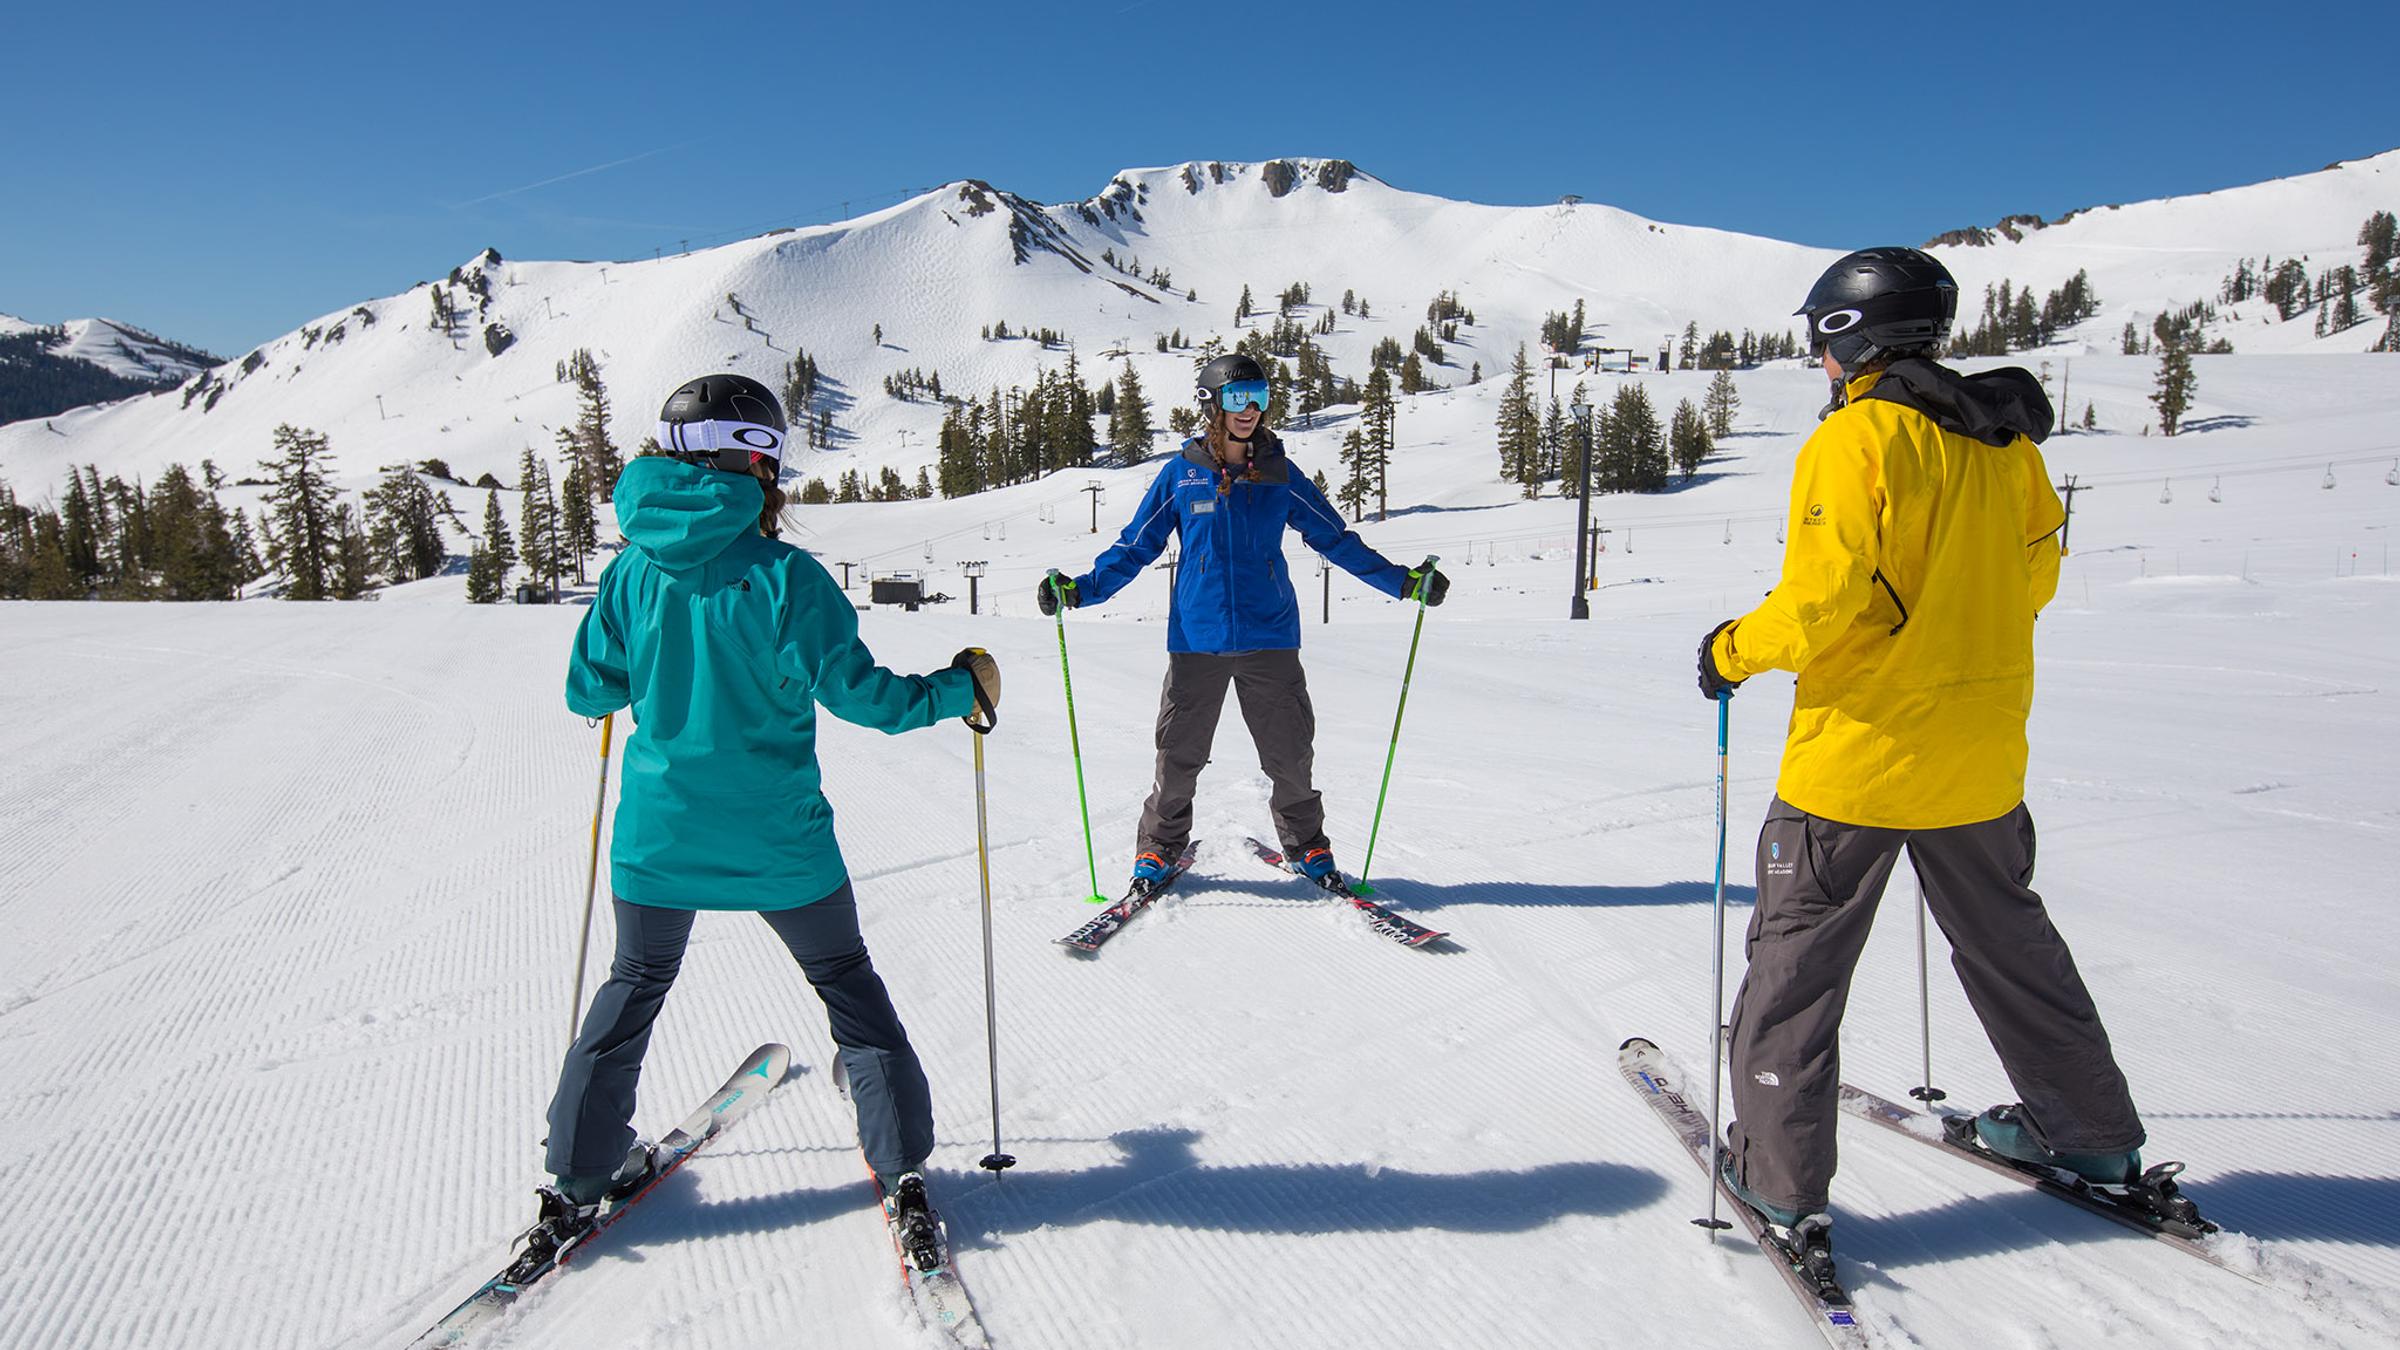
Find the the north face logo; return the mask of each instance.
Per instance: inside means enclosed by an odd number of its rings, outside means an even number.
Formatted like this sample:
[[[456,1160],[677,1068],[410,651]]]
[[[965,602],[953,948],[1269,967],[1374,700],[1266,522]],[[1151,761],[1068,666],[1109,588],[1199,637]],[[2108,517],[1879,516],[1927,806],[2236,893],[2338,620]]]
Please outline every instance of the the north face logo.
[[[1772,1071],[1762,1071],[1754,1075],[1755,1081],[1766,1087],[1780,1087],[1779,1077]]]

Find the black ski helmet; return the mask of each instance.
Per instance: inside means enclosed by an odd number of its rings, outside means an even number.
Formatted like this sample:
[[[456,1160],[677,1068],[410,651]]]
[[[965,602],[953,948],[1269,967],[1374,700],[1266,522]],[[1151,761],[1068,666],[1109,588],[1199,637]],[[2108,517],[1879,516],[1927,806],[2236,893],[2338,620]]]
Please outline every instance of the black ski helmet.
[[[1228,384],[1244,381],[1262,381],[1268,378],[1259,363],[1250,356],[1238,352],[1214,358],[1202,367],[1197,376],[1197,402],[1213,416],[1219,412],[1218,391]]]
[[[1890,354],[1932,354],[1947,337],[1957,310],[1958,290],[1954,278],[1938,260],[1912,247],[1878,247],[1853,252],[1838,260],[1819,277],[1797,314],[1808,318],[1811,354],[1829,350],[1846,373],[1853,373],[1875,357]]]
[[[718,374],[689,380],[670,395],[659,416],[657,440],[666,453],[688,462],[748,475],[757,459],[767,459],[780,471],[787,424],[774,394],[756,380],[737,374]]]

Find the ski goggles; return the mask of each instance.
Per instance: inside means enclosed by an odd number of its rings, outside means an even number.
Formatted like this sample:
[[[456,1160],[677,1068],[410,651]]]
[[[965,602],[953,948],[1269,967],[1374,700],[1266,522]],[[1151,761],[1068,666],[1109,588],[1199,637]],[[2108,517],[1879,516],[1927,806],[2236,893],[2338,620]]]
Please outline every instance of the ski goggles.
[[[1216,405],[1227,414],[1253,409],[1263,412],[1270,406],[1270,384],[1264,380],[1242,380],[1226,384],[1216,391]]]
[[[785,438],[784,433],[764,424],[722,420],[681,423],[660,421],[657,426],[657,438],[661,447],[676,457],[735,472],[745,472],[762,456],[780,465]]]

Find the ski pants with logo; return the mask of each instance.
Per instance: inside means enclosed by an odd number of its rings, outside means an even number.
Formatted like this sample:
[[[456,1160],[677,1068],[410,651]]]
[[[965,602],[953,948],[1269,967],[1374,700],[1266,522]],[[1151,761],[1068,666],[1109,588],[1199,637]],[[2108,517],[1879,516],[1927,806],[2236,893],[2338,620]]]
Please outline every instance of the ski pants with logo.
[[[2099,1015],[2064,942],[2031,886],[2036,831],[2024,804],[1993,821],[1929,830],[1872,829],[1812,816],[1777,797],[1769,809],[1757,847],[1758,896],[1746,939],[1748,967],[1734,1005],[1730,1049],[1735,1120],[1727,1140],[1741,1183],[1766,1200],[1807,1213],[1825,1209],[1836,1164],[1840,1020],[1876,905],[1905,845],[1931,912],[1953,950],[1953,967],[2025,1110],[2035,1138],[2055,1152],[2106,1153],[2138,1149],[2145,1136]]]
[[[863,1153],[877,1176],[888,1179],[919,1166],[932,1150],[933,1128],[928,1081],[862,939],[851,885],[847,882],[829,896],[800,907],[758,912],[787,948],[826,1007],[831,1031],[849,1081]],[[623,1164],[632,1145],[636,1086],[654,1021],[680,967],[696,912],[691,910],[640,905],[614,898],[616,946],[608,980],[599,988],[564,1064],[549,1114],[548,1170],[563,1179],[611,1176]]]
[[[1321,794],[1313,787],[1314,715],[1297,649],[1228,653],[1170,653],[1156,727],[1157,758],[1153,790],[1142,811],[1136,849],[1161,851],[1170,861],[1190,837],[1193,821],[1193,799],[1199,774],[1208,761],[1229,684],[1238,698],[1263,770],[1272,782],[1271,804],[1283,850],[1292,857],[1326,844]]]

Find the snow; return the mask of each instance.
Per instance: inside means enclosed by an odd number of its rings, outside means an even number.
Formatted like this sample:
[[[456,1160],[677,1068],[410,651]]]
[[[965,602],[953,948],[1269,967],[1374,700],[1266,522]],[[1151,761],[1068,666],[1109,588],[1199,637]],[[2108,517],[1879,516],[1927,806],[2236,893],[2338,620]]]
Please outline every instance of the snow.
[[[1001,654],[1009,693],[989,748],[1005,1141],[1022,1165],[998,1182],[973,1169],[988,1146],[969,746],[955,727],[892,739],[829,722],[824,757],[873,946],[937,1088],[936,1186],[994,1339],[1009,1345],[1506,1345],[1592,1339],[1801,1346],[1813,1336],[1756,1255],[1685,1226],[1707,1201],[1672,1141],[1613,1075],[1615,1043],[1644,1033],[1694,1064],[1705,1045],[1713,790],[1710,713],[1689,689],[1691,643],[1772,579],[1772,521],[1812,387],[1797,373],[1744,394],[1780,432],[1743,437],[1686,492],[1604,504],[1617,528],[1589,625],[1557,622],[1571,502],[1413,510],[1365,531],[1387,553],[1457,558],[1451,603],[1429,616],[1376,870],[1389,903],[1457,933],[1455,950],[1403,951],[1254,863],[1237,841],[1266,827],[1265,786],[1232,719],[1200,800],[1201,860],[1181,895],[1083,964],[1050,944],[1089,915],[1052,629],[1024,594],[1045,565],[1080,566],[1096,546],[1076,479],[970,501],[807,512],[824,555],[916,564],[920,535],[991,558],[979,617],[955,605],[861,620],[884,661],[927,670],[970,642]],[[0,870],[13,935],[0,964],[3,1345],[378,1344],[404,1339],[495,1266],[538,1178],[541,1112],[560,1051],[594,764],[592,733],[558,706],[560,657],[578,610],[466,607],[448,577],[357,606],[8,606]],[[2151,1156],[2189,1159],[2191,1193],[2256,1247],[2260,1285],[2231,1277],[1865,1126],[1845,1125],[1839,1248],[1865,1314],[1903,1343],[2133,1343],[2382,1344],[2400,1301],[2400,1184],[2387,1174],[2400,1013],[2387,963],[2400,928],[2375,881],[2393,836],[2400,604],[2381,552],[2400,510],[2382,465],[2395,395],[2372,358],[2218,358],[2202,382],[2242,424],[2180,438],[2072,437],[2052,442],[2053,468],[2087,475],[2060,600],[2045,619],[2030,798],[2045,835],[2041,881],[2097,995],[2152,1131]],[[760,1039],[791,1043],[802,1068],[774,1100],[501,1329],[493,1345],[911,1343],[814,1005],[761,924],[707,915],[650,1053],[641,1122],[663,1129]],[[1104,887],[1116,886],[1147,775],[1166,581],[1153,576],[1068,627]],[[1360,856],[1412,613],[1338,577],[1334,620],[1306,633],[1333,836]],[[1893,1095],[1917,1076],[1913,935],[1900,886],[1853,990],[1845,1073]],[[1747,842],[1771,792],[1789,681],[1760,677],[1734,703],[1732,923],[1751,894]],[[1939,1081],[1969,1106],[2009,1094],[1937,952],[1932,1047]],[[2103,406],[2136,397],[2146,362],[2076,362]],[[2190,467],[2234,466],[2212,504]],[[995,507],[1014,511],[1007,540],[978,537]]]
[[[187,377],[198,373],[203,367],[161,345],[157,336],[112,320],[101,318],[81,318],[59,324],[64,339],[52,352],[59,357],[86,361],[123,377],[147,381]],[[0,313],[0,336],[8,336],[44,327],[13,316]]]
[[[0,473],[30,499],[55,488],[69,465],[95,463],[149,480],[171,463],[211,458],[236,478],[270,453],[273,429],[286,422],[328,434],[342,482],[364,488],[386,463],[441,457],[468,481],[487,471],[510,483],[524,448],[553,453],[556,429],[575,418],[575,390],[556,371],[579,348],[595,354],[611,394],[615,442],[628,449],[649,434],[665,394],[697,372],[733,369],[781,388],[784,365],[802,348],[819,360],[836,403],[837,444],[793,456],[796,478],[895,468],[907,482],[932,461],[941,405],[883,398],[882,380],[903,370],[939,371],[946,391],[981,394],[1065,365],[1070,352],[1024,340],[976,341],[984,325],[1049,327],[1070,335],[1084,379],[1097,383],[1130,360],[1161,409],[1188,385],[1191,352],[1156,352],[1157,335],[1239,338],[1230,316],[1245,284],[1271,323],[1276,292],[1306,281],[1314,301],[1295,316],[1308,325],[1352,289],[1374,308],[1319,340],[1340,373],[1359,379],[1378,340],[1410,341],[1436,291],[1454,290],[1477,317],[1429,374],[1474,410],[1460,421],[1488,441],[1497,383],[1521,342],[1535,347],[1543,314],[1586,300],[1591,344],[1651,353],[1684,328],[1794,332],[1790,309],[1836,252],[1731,232],[1657,222],[1595,203],[1500,208],[1407,192],[1360,172],[1338,193],[1317,186],[1315,161],[1290,161],[1305,170],[1290,193],[1275,197],[1259,164],[1131,170],[1091,203],[1038,207],[977,183],[954,183],[874,214],[659,259],[609,263],[467,259],[492,282],[488,315],[462,286],[448,287],[466,322],[456,341],[431,331],[427,285],[334,310],[164,396],[69,412],[41,425],[0,427]],[[2372,210],[2393,208],[2400,150],[2290,179],[2196,197],[2092,211],[2012,244],[1938,250],[1966,288],[1970,323],[1982,286],[2004,277],[2047,291],[2087,267],[2104,309],[2044,355],[2079,362],[2115,352],[2122,324],[2206,297],[2244,255],[2355,259],[2357,229]],[[2363,352],[2379,323],[2316,340],[2312,315],[2265,325],[2257,301],[2218,327],[2244,352]],[[1137,284],[1100,261],[1103,251],[1172,273],[1167,291]],[[484,322],[505,323],[517,341],[494,358],[479,337]],[[1013,262],[1012,230],[1058,241]],[[2152,416],[2139,402],[2102,424],[2130,431]],[[211,408],[200,380],[223,387]],[[1486,383],[1463,387],[1475,363]]]
[[[937,414],[877,395],[886,370],[936,364],[948,386],[1019,380],[1065,354],[953,339],[994,318],[1076,331],[1091,374],[1113,304],[1162,403],[1187,367],[1148,349],[1153,326],[1213,332],[1242,284],[1368,293],[1379,317],[1338,334],[1337,369],[1414,328],[1433,289],[1462,286],[1487,383],[1403,400],[1390,520],[1360,529],[1395,559],[1439,553],[1456,586],[1426,623],[1374,871],[1385,902],[1457,935],[1449,947],[1404,951],[1249,858],[1238,842],[1271,822],[1238,714],[1200,788],[1196,871],[1089,963],[1052,945],[1091,914],[1053,626],[1030,603],[1045,568],[1081,569],[1122,522],[1151,469],[1074,472],[969,499],[798,511],[800,542],[864,575],[913,567],[959,602],[860,618],[887,665],[927,671],[980,644],[1007,670],[1001,727],[988,741],[1005,1179],[975,1170],[990,1146],[970,744],[956,726],[891,738],[826,720],[822,756],[870,942],[936,1089],[935,1190],[994,1342],[1007,1346],[1813,1346],[1816,1336],[1748,1244],[1701,1235],[1702,1179],[1614,1070],[1614,1047],[1639,1033],[1705,1073],[1715,792],[1712,713],[1691,689],[1693,643],[1773,583],[1788,471],[1825,386],[1796,365],[1742,373],[1740,431],[1690,485],[1593,503],[1606,542],[1589,624],[1564,623],[1575,503],[1517,501],[1490,459],[1496,372],[1541,314],[1699,234],[1588,206],[1521,211],[1431,202],[1366,179],[1269,198],[1255,168],[1197,193],[1156,169],[1135,251],[1206,302],[1153,309],[1049,254],[1008,265],[1006,209],[969,218],[951,192],[852,222],[639,265],[504,263],[499,308],[523,341],[498,361],[425,335],[423,294],[395,296],[331,350],[280,347],[208,415],[168,397],[65,415],[47,441],[0,427],[0,473],[29,486],[72,461],[146,473],[174,460],[247,464],[279,420],[329,428],[354,485],[402,454],[502,475],[570,409],[551,364],[576,344],[600,351],[629,430],[690,370],[758,343],[707,312],[734,288],[788,352],[795,334],[858,399],[858,443],[805,468],[913,463]],[[564,650],[580,608],[468,607],[451,575],[350,605],[0,605],[0,1046],[0,1346],[399,1345],[496,1268],[530,1212],[546,1103],[565,1036],[597,744],[559,700]],[[2386,550],[2400,519],[2400,389],[2387,356],[2203,356],[2191,434],[2142,436],[2154,362],[2064,348],[2046,357],[2105,430],[2050,441],[2050,467],[2080,483],[2059,600],[2044,617],[2028,798],[2044,833],[2039,883],[2099,1002],[2149,1128],[2254,1279],[2224,1273],[1863,1123],[1844,1122],[1836,1244],[1863,1315],[1890,1344],[2385,1346],[2400,1307],[2399,1067],[2388,856],[2400,823],[2400,601]],[[900,1298],[816,1004],[762,923],[705,914],[649,1052],[638,1124],[663,1131],[762,1039],[792,1045],[796,1072],[775,1097],[481,1343],[499,1347],[931,1344]],[[1308,554],[1294,552],[1332,837],[1346,862],[1362,857],[1415,611],[1335,576],[1328,623]],[[1067,623],[1102,888],[1118,887],[1149,770],[1167,591],[1163,571]],[[1861,965],[1844,1034],[1844,1075],[1895,1098],[1919,1077],[1915,936],[1900,884]],[[1751,838],[1773,788],[1790,680],[1762,675],[1732,705],[1730,929],[1748,919]],[[1821,255],[1718,235],[1687,259],[1702,327],[1769,323]],[[2012,1095],[1936,950],[1931,1011],[1936,1081],[1969,1108]],[[1639,377],[1664,409],[1705,389],[1706,375],[1588,376],[1596,399]],[[1302,467],[1332,469],[1339,419],[1290,436]],[[1377,250],[1306,239],[1396,218]],[[990,563],[968,615],[962,560]]]

